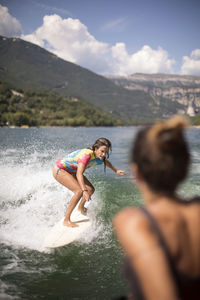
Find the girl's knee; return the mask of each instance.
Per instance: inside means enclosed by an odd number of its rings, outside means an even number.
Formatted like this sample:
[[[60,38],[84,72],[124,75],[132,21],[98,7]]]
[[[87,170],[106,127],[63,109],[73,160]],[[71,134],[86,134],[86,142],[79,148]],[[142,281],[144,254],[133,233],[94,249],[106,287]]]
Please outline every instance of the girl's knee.
[[[78,189],[73,193],[78,197],[82,197],[83,193],[84,192],[80,189]]]

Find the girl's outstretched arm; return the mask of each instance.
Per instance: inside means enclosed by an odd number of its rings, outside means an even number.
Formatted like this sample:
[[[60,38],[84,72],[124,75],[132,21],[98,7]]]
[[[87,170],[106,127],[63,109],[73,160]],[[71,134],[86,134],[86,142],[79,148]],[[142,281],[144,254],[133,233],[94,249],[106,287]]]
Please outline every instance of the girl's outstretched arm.
[[[113,170],[116,174],[121,175],[123,175],[128,174],[123,170],[119,170],[114,167],[109,160],[106,159],[105,162],[106,166]]]

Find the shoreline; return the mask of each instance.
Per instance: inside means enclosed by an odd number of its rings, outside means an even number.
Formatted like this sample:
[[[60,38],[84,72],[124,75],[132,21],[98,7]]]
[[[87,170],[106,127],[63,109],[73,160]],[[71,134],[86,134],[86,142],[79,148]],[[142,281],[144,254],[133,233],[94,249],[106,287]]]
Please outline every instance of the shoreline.
[[[117,126],[30,126],[26,127],[20,126],[0,126],[0,128],[4,128],[17,129],[15,128],[22,129],[29,129],[33,128],[37,129],[42,128],[120,128],[127,127],[146,126],[144,125],[121,125]]]
[[[150,124],[138,124],[136,125],[127,125],[109,126],[47,126],[49,125],[45,126],[22,126],[0,126],[0,128],[4,128],[17,129],[15,128],[23,129],[38,128],[36,129],[43,128],[115,128],[132,127],[136,127],[147,126]],[[190,125],[192,126],[188,126],[188,128],[195,128],[199,129],[200,127],[200,125]]]

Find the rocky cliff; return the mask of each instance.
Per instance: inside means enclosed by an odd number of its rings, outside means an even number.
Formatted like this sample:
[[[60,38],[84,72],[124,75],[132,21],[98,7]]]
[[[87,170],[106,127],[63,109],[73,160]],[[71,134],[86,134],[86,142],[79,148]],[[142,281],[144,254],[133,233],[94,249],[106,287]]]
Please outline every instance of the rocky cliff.
[[[157,74],[153,75],[143,74],[134,74],[129,76],[108,76],[115,84],[123,87],[130,90],[138,90],[143,91],[153,96],[156,96],[171,100],[172,102],[176,102],[183,105],[183,110],[178,113],[185,113],[191,116],[200,113],[200,76],[172,75]]]

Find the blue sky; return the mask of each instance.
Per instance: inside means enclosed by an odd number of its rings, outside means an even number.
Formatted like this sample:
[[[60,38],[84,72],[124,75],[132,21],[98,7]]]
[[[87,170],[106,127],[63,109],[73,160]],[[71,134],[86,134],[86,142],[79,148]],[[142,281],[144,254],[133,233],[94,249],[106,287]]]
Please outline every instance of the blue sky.
[[[0,34],[7,36],[17,36],[43,47],[64,59],[75,63],[100,74],[114,74],[129,75],[137,72],[146,73],[170,73],[196,75],[200,75],[200,0],[194,0],[88,0],[0,0]]]

